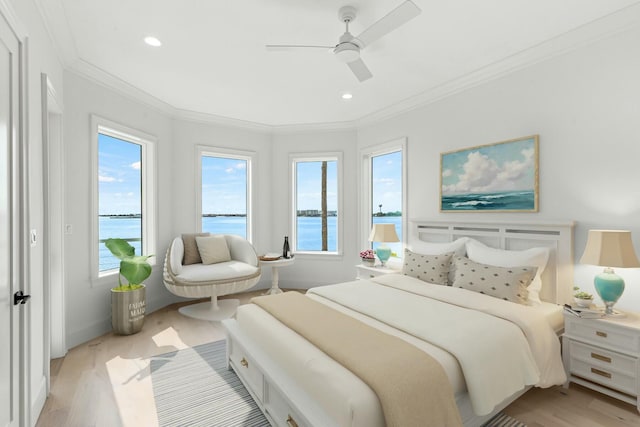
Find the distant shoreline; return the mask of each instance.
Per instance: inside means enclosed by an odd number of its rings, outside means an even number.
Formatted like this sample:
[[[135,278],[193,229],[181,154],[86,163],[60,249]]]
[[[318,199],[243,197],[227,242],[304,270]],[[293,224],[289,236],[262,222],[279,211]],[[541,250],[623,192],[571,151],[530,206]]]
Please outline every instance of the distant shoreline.
[[[98,216],[103,218],[118,219],[129,219],[131,218],[138,219],[142,217],[141,214],[102,214]],[[202,217],[246,217],[246,214],[203,214]],[[403,215],[399,212],[387,212],[385,213],[374,213],[373,216],[378,217],[398,217]],[[320,217],[320,214],[312,213],[313,214],[305,213],[298,213],[297,217]],[[338,216],[333,212],[328,214],[328,216]]]

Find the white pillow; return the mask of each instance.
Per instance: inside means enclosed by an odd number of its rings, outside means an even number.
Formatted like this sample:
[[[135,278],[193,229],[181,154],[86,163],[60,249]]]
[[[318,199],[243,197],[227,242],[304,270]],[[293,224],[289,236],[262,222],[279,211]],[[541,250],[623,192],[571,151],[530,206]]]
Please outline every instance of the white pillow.
[[[463,237],[452,242],[440,243],[418,240],[409,245],[412,252],[425,255],[438,255],[453,252],[453,255],[462,257],[465,256],[466,251],[465,244],[470,239]]]
[[[467,257],[473,261],[480,263],[501,267],[512,267],[525,266],[537,267],[537,271],[535,276],[528,288],[528,299],[531,304],[536,305],[541,304],[539,293],[542,287],[541,276],[546,266],[549,255],[549,248],[543,247],[538,247],[520,251],[514,250],[504,250],[489,247],[473,239],[469,239],[466,244]]]
[[[196,241],[200,255],[202,259],[202,264],[211,264],[223,262],[232,260],[230,254],[226,240],[223,235],[213,235],[209,236],[195,236]]]

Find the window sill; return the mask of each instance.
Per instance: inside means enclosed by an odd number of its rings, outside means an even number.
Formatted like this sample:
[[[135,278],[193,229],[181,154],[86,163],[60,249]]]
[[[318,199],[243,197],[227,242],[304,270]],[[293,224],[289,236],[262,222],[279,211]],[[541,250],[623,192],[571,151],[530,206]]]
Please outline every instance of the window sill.
[[[344,255],[340,252],[336,252],[304,251],[295,251],[294,254],[295,258],[303,259],[316,260],[342,260]]]

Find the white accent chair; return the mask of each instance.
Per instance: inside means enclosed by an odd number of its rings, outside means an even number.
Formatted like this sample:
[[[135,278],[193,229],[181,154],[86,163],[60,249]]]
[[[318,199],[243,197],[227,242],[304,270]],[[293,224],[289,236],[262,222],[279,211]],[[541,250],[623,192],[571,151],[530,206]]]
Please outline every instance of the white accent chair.
[[[216,321],[232,317],[240,303],[238,299],[226,299],[218,301],[217,297],[240,292],[252,287],[260,280],[261,272],[257,255],[251,243],[238,235],[224,235],[232,260],[213,264],[197,264],[183,265],[184,245],[182,237],[175,238],[167,252],[164,265],[163,280],[166,288],[174,294],[182,297],[195,298],[210,297],[211,301],[184,306],[179,309],[180,313],[186,316],[205,320]]]

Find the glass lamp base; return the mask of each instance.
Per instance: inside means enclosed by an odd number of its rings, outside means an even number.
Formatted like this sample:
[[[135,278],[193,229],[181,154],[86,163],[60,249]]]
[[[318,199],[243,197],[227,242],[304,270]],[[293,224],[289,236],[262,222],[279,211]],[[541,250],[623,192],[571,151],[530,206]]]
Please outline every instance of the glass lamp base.
[[[391,254],[391,249],[387,247],[378,247],[376,250],[376,254],[380,260],[381,261],[381,265],[382,267],[386,266],[386,261],[390,258]]]
[[[605,315],[609,316],[614,314],[613,307],[622,294],[625,288],[624,280],[619,276],[614,273],[613,269],[609,268],[606,268],[603,273],[597,275],[594,280],[595,289],[605,305]]]

